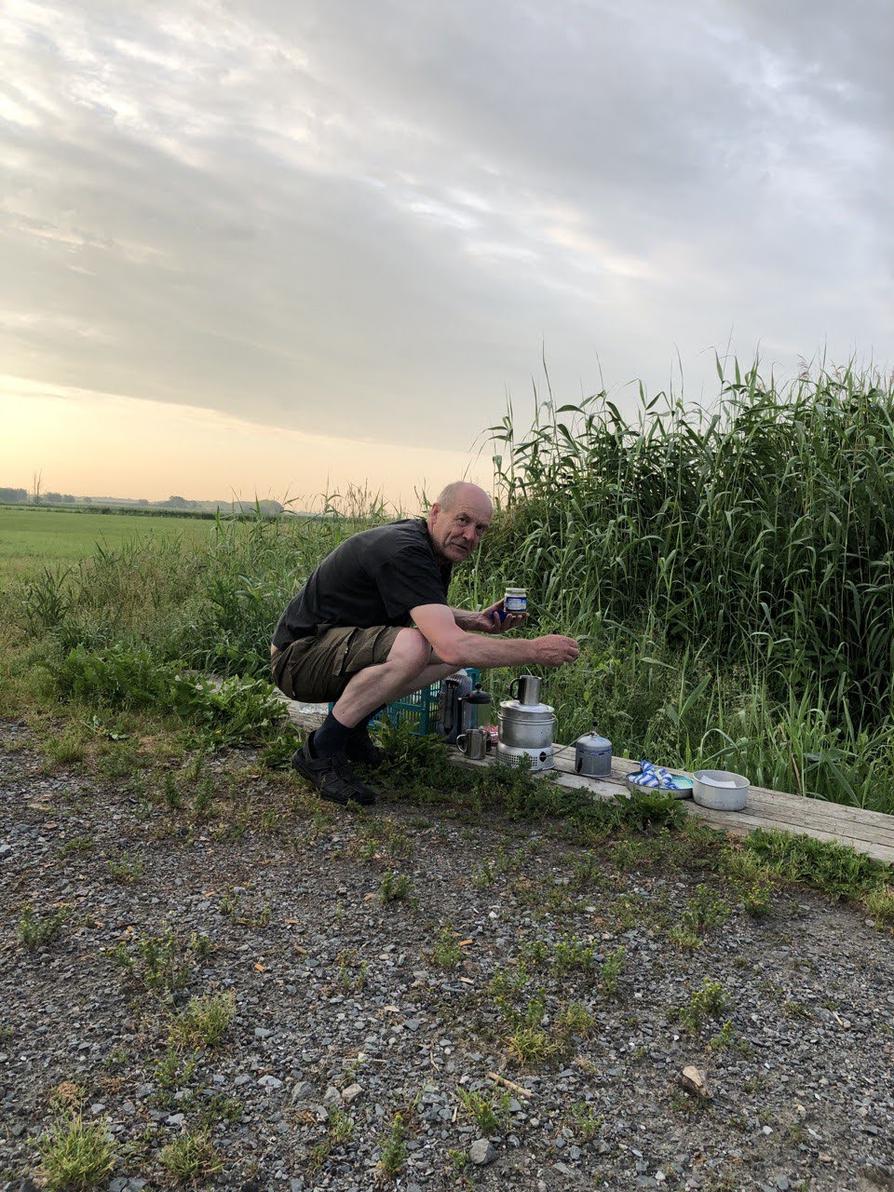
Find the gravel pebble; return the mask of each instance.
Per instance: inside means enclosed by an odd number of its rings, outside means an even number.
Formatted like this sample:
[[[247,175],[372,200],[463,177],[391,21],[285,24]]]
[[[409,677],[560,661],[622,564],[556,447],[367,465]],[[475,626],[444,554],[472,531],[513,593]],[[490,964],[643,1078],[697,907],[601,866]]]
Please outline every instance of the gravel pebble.
[[[250,753],[221,754],[205,762],[210,781],[239,797],[203,819],[170,808],[141,771],[106,780],[82,770],[47,769],[27,728],[0,721],[0,983],[5,1018],[0,1043],[0,1178],[9,1192],[37,1192],[40,1155],[35,1140],[53,1121],[53,1092],[67,1081],[83,1090],[85,1120],[105,1123],[128,1162],[114,1170],[106,1192],[131,1192],[161,1183],[160,1148],[208,1120],[223,1169],[202,1187],[290,1192],[369,1192],[400,1114],[407,1159],[395,1186],[427,1192],[454,1192],[457,1156],[469,1156],[478,1192],[569,1188],[768,1189],[772,1192],[886,1192],[894,1186],[894,1093],[890,1079],[894,1042],[894,940],[856,910],[801,891],[779,895],[769,918],[754,921],[738,907],[688,952],[668,937],[694,898],[733,896],[709,871],[642,862],[615,866],[611,842],[589,852],[536,825],[387,801],[358,818],[299,799],[297,778],[259,776]],[[521,1011],[541,995],[538,1027],[552,1038],[564,1009],[574,1001],[591,1016],[591,1027],[574,1037],[562,1061],[523,1066],[512,1052],[496,992]],[[195,996],[223,993],[235,997],[235,1018],[215,1050],[169,1056],[170,1020]],[[188,972],[168,1002],[127,975],[116,955],[151,938],[176,940]],[[599,965],[621,945],[626,952],[615,998],[602,993],[596,968],[557,972],[535,955],[571,938],[588,942]],[[727,998],[724,1014],[691,1033],[669,1015],[708,980],[719,982]],[[52,943],[28,952],[17,939],[18,918],[29,904],[41,915],[64,907],[66,920]],[[490,1138],[461,1102],[460,1089],[494,1099],[502,1116]],[[377,895],[387,868],[409,876],[413,900],[384,904]],[[467,941],[457,968],[438,969],[431,952],[443,932]],[[676,1082],[687,1064],[706,1072],[711,1099],[688,1098]],[[143,870],[134,882],[113,881],[107,862],[126,856]],[[493,1085],[493,1071],[528,1089],[530,1098]],[[511,988],[525,954],[529,981],[516,995]],[[90,844],[60,856],[61,845],[78,837]],[[581,866],[596,859],[594,879],[581,880]]]

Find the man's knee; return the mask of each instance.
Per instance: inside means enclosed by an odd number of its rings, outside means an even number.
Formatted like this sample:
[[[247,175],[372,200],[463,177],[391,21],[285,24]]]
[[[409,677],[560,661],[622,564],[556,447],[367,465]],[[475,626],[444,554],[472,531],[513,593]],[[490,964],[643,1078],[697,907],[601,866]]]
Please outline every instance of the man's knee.
[[[432,649],[430,643],[418,629],[412,628],[402,629],[395,641],[387,660],[394,668],[404,670],[411,674],[421,672],[429,665],[432,654]]]

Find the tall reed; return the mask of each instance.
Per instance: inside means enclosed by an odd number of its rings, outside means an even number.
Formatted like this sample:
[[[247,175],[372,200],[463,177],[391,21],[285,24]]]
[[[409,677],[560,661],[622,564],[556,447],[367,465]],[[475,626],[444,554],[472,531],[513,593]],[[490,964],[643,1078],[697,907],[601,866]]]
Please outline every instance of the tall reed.
[[[849,369],[802,376],[783,390],[761,379],[756,366],[742,375],[737,366],[716,407],[707,411],[664,396],[645,401],[629,421],[602,392],[576,405],[556,406],[551,397],[539,404],[534,425],[520,435],[510,416],[492,430],[502,514],[467,583],[524,582],[544,626],[559,626],[588,639],[596,626],[623,634],[635,626],[657,626],[664,642],[682,647],[696,643],[712,658],[749,667],[780,698],[793,690],[815,693],[858,727],[878,725],[891,714],[894,644],[894,393],[891,382]]]

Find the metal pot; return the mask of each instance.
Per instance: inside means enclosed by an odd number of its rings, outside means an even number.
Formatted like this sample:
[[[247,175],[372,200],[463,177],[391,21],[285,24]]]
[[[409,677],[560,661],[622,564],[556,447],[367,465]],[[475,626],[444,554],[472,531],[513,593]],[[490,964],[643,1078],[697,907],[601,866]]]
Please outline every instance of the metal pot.
[[[609,775],[611,771],[612,753],[611,741],[599,735],[594,730],[578,739],[575,743],[575,772],[584,776],[599,777],[604,777]]]
[[[506,746],[514,748],[540,750],[546,748],[551,749],[555,731],[556,722],[553,707],[546,704],[523,704],[513,699],[501,702],[498,716],[500,741]]]

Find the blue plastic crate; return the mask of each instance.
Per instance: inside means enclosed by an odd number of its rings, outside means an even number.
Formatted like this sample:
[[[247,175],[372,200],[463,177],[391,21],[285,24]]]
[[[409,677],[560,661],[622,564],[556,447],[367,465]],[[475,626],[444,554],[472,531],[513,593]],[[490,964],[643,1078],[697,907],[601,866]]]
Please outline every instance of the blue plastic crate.
[[[406,723],[412,726],[412,731],[417,735],[425,735],[436,730],[438,698],[440,687],[440,681],[390,703],[372,719],[371,724],[380,723],[386,717],[394,725]]]
[[[425,735],[436,732],[438,698],[441,685],[440,681],[390,703],[370,720],[371,725],[379,724],[385,716],[394,725],[401,723],[409,723],[415,735]],[[481,673],[478,668],[464,667],[474,685],[480,683]],[[334,706],[331,702],[328,706],[330,712]]]

